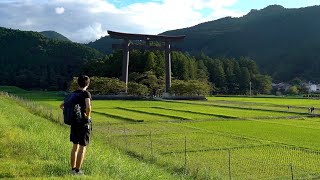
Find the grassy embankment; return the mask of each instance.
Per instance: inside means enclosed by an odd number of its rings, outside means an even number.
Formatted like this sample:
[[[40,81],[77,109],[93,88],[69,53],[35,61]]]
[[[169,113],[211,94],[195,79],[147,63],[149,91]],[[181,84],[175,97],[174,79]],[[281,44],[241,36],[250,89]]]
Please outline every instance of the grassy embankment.
[[[30,113],[30,111],[18,104],[11,98],[0,95],[0,102],[0,178],[34,179],[37,178],[75,178],[70,176],[69,159],[69,154],[71,147],[69,140],[69,131],[68,127],[53,122]],[[83,168],[86,174],[84,178],[89,179],[173,179],[177,178],[166,171],[151,164],[142,162],[131,158],[103,143],[98,134],[93,134],[93,139],[91,144],[88,148],[85,164]]]
[[[93,101],[94,112],[94,132],[106,143],[118,148],[122,151],[145,162],[151,161],[159,167],[166,167],[168,172],[174,172],[182,174],[184,169],[184,148],[185,136],[187,140],[187,159],[186,164],[187,174],[194,178],[202,179],[227,179],[230,168],[232,177],[238,179],[291,179],[291,163],[293,167],[294,177],[305,179],[319,177],[320,157],[320,144],[318,140],[320,132],[320,121],[319,117],[309,118],[310,114],[302,109],[311,106],[319,108],[318,102],[314,100],[288,99],[278,98],[254,98],[212,97],[206,102],[185,101],[173,102],[149,101]],[[51,96],[50,93],[34,93],[29,92],[19,94],[32,99],[45,106],[49,106],[55,112],[59,112],[57,107],[62,100],[55,95]],[[150,148],[150,130],[152,134],[153,149]],[[287,112],[286,105],[296,106]],[[228,150],[231,155],[230,162],[231,168],[228,164]],[[40,97],[44,96],[50,94],[45,98]]]

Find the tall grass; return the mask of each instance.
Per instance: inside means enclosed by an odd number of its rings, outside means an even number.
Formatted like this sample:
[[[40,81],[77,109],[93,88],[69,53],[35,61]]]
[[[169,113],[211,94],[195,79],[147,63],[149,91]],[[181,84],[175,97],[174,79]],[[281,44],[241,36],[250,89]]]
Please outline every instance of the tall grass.
[[[59,125],[54,121],[50,121],[44,118],[38,116],[31,113],[34,109],[27,106],[30,102],[18,98],[14,98],[1,94],[0,99],[0,178],[16,178],[21,179],[48,178],[52,177],[59,178],[74,178],[69,175],[70,171],[69,162],[69,153],[72,145],[69,141],[69,130],[67,126]],[[165,170],[157,167],[153,165],[135,160],[110,147],[102,142],[100,137],[94,135],[91,143],[88,147],[87,155],[83,168],[86,174],[85,178],[94,179],[174,179],[178,177],[170,174]]]
[[[103,179],[161,179],[184,178],[207,179],[228,179],[228,152],[231,152],[231,168],[232,178],[243,179],[291,179],[290,164],[293,165],[295,178],[310,179],[320,177],[319,164],[319,150],[320,145],[318,139],[320,131],[319,118],[309,119],[304,114],[295,120],[291,119],[293,112],[279,112],[284,108],[274,104],[261,102],[259,108],[269,110],[251,110],[248,104],[257,102],[249,102],[243,106],[243,101],[234,101],[231,97],[229,102],[222,105],[227,107],[207,106],[214,102],[200,102],[197,106],[191,102],[183,103],[156,101],[93,101],[94,110],[102,114],[93,114],[95,124],[94,129],[94,139],[93,144],[89,146],[88,156],[84,167],[88,178]],[[53,101],[51,96],[48,100],[35,98],[39,104],[16,97],[9,97],[33,113],[43,117],[42,121],[47,122],[48,117],[58,129],[63,129],[59,137],[63,136],[61,146],[68,144],[68,129],[63,125],[62,120],[58,115],[62,113],[58,108],[59,101]],[[60,149],[67,152],[64,156],[65,165],[51,167],[53,174],[40,173],[39,177],[68,177],[68,162],[70,146]],[[218,115],[216,114],[243,118],[230,121],[216,117],[217,121],[191,121],[196,120],[206,119],[206,115]],[[173,176],[169,174],[184,174],[184,140],[185,136],[187,140],[187,160],[186,167],[188,176]],[[170,119],[190,119],[190,121],[163,121],[163,117]],[[123,154],[125,153],[140,160],[134,161]],[[108,146],[118,147],[120,151],[112,149]],[[1,154],[9,154],[0,149],[0,161]],[[142,120],[146,122],[135,123],[135,120]],[[151,149],[151,130],[152,132],[152,152]],[[63,158],[55,161],[62,163]],[[37,96],[31,94],[26,98]],[[62,125],[58,127],[56,121]],[[59,156],[53,152],[52,156]],[[294,104],[304,103],[299,101]],[[52,133],[53,137],[58,136]],[[0,116],[2,111],[0,106]],[[9,158],[6,162],[10,163]]]

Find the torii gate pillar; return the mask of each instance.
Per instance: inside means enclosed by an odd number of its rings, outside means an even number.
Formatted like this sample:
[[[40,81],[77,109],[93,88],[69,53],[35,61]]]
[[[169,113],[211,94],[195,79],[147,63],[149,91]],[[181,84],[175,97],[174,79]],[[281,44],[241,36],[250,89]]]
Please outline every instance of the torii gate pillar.
[[[131,49],[154,50],[164,50],[165,52],[165,56],[166,78],[165,76],[166,82],[166,90],[165,88],[166,93],[170,93],[171,83],[171,43],[174,42],[182,41],[185,37],[184,35],[180,36],[175,36],[155,35],[135,34],[116,32],[112,31],[108,31],[109,34],[111,38],[118,39],[122,39],[124,40],[122,44],[114,44],[112,45],[113,49],[122,49],[123,51],[122,75],[122,81],[126,83],[125,93],[127,93],[128,76],[129,64],[129,52]],[[130,45],[130,40],[135,41],[145,41],[147,45]],[[149,42],[151,41],[164,42],[164,46],[150,46]]]
[[[125,82],[126,87],[125,88],[125,93],[127,93],[128,85],[128,79],[129,63],[129,54],[130,56],[129,47],[130,45],[129,40],[124,40],[123,45],[122,43],[123,47],[123,54],[122,71],[122,81]]]
[[[165,42],[165,58],[166,74],[166,93],[169,93],[170,92],[171,84],[171,53],[170,44],[169,42]]]

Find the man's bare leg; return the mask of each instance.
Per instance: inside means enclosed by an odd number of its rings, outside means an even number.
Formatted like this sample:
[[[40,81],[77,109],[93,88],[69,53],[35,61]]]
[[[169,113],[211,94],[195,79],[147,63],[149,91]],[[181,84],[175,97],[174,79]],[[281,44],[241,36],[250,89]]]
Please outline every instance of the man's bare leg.
[[[79,148],[79,144],[73,144],[72,150],[71,153],[71,166],[72,168],[76,168],[77,158]]]
[[[84,146],[80,145],[79,150],[77,156],[76,167],[74,167],[78,170],[80,170],[81,167],[83,162],[86,150],[86,146]]]

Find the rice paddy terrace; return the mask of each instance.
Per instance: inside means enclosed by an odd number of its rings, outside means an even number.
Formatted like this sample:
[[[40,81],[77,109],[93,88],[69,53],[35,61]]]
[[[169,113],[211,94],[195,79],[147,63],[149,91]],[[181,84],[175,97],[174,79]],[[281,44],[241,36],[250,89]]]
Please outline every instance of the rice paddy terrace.
[[[320,119],[318,115],[320,106],[319,101],[311,99],[261,98],[231,97],[209,97],[207,101],[131,101],[111,100],[107,101],[99,100],[93,101],[93,133],[100,137],[104,143],[116,148],[133,158],[152,164],[174,174],[180,174],[187,178],[196,179],[313,179],[320,178]],[[44,112],[49,112],[48,118],[62,122],[61,113],[58,107],[62,98],[54,93],[24,92],[19,92],[12,93],[32,100],[30,107],[43,105]],[[315,107],[315,111],[311,114],[307,108]]]

